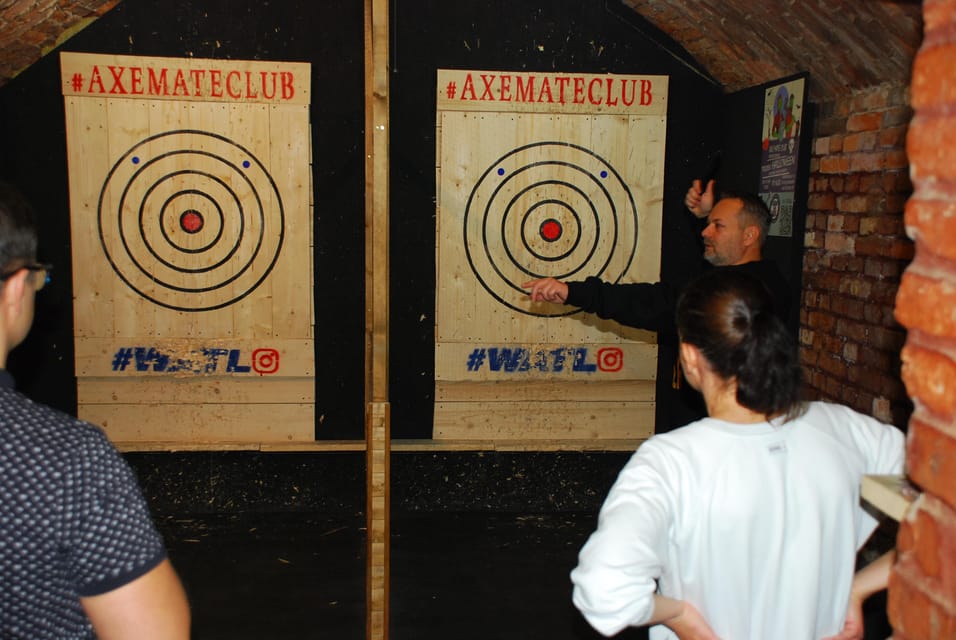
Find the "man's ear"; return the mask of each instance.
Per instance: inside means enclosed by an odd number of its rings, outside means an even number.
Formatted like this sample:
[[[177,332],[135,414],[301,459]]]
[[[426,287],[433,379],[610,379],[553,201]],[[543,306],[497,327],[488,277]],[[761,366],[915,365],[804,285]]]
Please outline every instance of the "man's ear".
[[[752,245],[758,242],[760,233],[759,228],[755,225],[748,225],[744,230],[744,241],[746,246]]]
[[[20,269],[4,281],[0,290],[0,303],[2,303],[5,318],[10,318],[11,314],[18,314],[22,308],[25,291],[27,287],[26,278],[30,276],[30,271],[26,269]]]

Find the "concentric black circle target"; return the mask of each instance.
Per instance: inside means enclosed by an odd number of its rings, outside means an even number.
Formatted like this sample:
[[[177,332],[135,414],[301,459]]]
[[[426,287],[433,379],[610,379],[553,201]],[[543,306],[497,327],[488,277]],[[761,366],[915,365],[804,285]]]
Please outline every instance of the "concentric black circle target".
[[[128,150],[112,167],[104,183],[98,203],[98,227],[103,250],[117,276],[141,296],[161,306],[179,311],[203,311],[225,307],[246,297],[260,285],[273,269],[282,247],[285,226],[283,206],[276,184],[262,163],[248,149],[220,135],[196,130],[175,130],[148,137]]]
[[[560,305],[531,304],[523,283],[536,278],[579,279],[592,275],[616,283],[626,274],[636,253],[638,228],[638,213],[632,193],[620,175],[607,161],[584,147],[562,142],[539,142],[516,148],[492,163],[479,178],[468,199],[464,216],[464,245],[469,264],[484,288],[498,301],[519,312],[539,316],[563,316],[577,312]]]

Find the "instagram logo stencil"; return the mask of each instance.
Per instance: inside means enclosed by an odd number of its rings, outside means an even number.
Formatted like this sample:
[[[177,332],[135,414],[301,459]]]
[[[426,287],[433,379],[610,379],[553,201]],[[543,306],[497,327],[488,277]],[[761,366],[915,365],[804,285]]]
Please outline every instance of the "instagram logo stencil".
[[[623,352],[620,348],[614,347],[605,348],[599,349],[597,353],[597,365],[599,370],[607,372],[613,372],[620,371],[623,366],[624,357]]]
[[[280,356],[277,350],[270,348],[263,348],[252,351],[252,361],[251,365],[254,371],[260,375],[273,374],[279,370]]]

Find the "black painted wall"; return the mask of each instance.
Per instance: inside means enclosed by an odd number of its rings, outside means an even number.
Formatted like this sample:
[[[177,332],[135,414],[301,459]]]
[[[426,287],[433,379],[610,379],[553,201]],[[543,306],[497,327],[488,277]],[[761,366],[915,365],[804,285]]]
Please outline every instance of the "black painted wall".
[[[314,150],[315,238],[317,416],[322,416],[321,436],[330,438],[363,437],[364,259],[364,116],[363,3],[346,0],[260,2],[256,0],[127,0],[64,44],[61,50],[152,56],[311,61],[313,97],[310,112]],[[22,187],[36,207],[42,220],[40,257],[57,265],[52,286],[39,295],[36,325],[9,365],[22,389],[35,398],[69,412],[77,411],[73,362],[70,236],[64,112],[59,82],[59,56],[54,51],[0,90],[0,114],[3,154],[0,175]]]
[[[434,86],[438,67],[669,75],[668,142],[666,152],[662,272],[665,279],[697,269],[700,262],[698,228],[681,203],[690,179],[702,173],[718,140],[722,92],[680,47],[617,2],[501,0],[393,1],[391,5],[391,267],[390,390],[394,438],[427,438],[431,436],[434,358],[435,126]],[[127,0],[64,44],[63,50],[153,56],[311,61],[313,94],[311,111],[314,155],[317,438],[363,438],[364,428],[364,118],[363,3],[349,0],[259,2],[252,0]],[[73,366],[70,235],[63,102],[59,86],[59,58],[54,51],[0,90],[0,176],[19,185],[37,207],[42,218],[40,257],[56,264],[53,285],[39,295],[37,321],[28,341],[15,352],[9,366],[27,394],[71,413],[77,409]],[[662,357],[660,373],[668,382],[673,361]]]
[[[618,2],[582,2],[578,0],[554,0],[548,3],[504,0],[449,2],[438,0],[399,2],[394,3],[392,42],[391,107],[391,244],[395,258],[391,268],[390,398],[392,405],[392,435],[396,438],[430,438],[433,415],[435,272],[435,87],[438,68],[669,75],[669,83],[662,263],[662,277],[673,278],[697,269],[702,261],[696,220],[683,208],[683,198],[692,177],[705,170],[711,151],[717,145],[722,92],[680,47]],[[658,424],[671,423],[670,381],[676,351],[662,348],[658,373]]]
[[[726,189],[760,193],[761,157],[753,142],[761,139],[765,93],[768,88],[809,75],[804,73],[790,76],[735,92],[726,97],[721,142],[722,154],[735,159],[734,163],[722,168],[717,180]],[[791,286],[788,324],[795,341],[798,337],[801,296],[804,240],[809,184],[809,169],[812,146],[812,133],[814,129],[815,107],[809,100],[810,95],[805,95],[800,135],[800,142],[793,214],[793,228],[791,237],[769,237],[764,247],[763,257],[775,260]]]

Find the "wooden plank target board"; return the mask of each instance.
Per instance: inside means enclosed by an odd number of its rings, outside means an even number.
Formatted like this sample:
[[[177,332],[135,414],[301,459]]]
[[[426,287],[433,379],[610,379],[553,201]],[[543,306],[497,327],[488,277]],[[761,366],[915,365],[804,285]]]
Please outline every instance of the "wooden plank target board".
[[[62,53],[61,76],[65,105],[69,166],[78,410],[80,417],[102,425],[113,440],[125,442],[212,443],[304,442],[314,440],[314,333],[312,263],[311,138],[309,129],[310,65],[302,63],[159,58]]]
[[[628,328],[563,305],[531,302],[522,284],[539,276],[578,281],[592,275],[613,283],[659,280],[667,92],[667,77],[458,70],[439,70],[437,86],[437,181],[436,388],[434,438],[438,440],[547,440],[642,439],[653,433],[657,350],[655,334]]]

